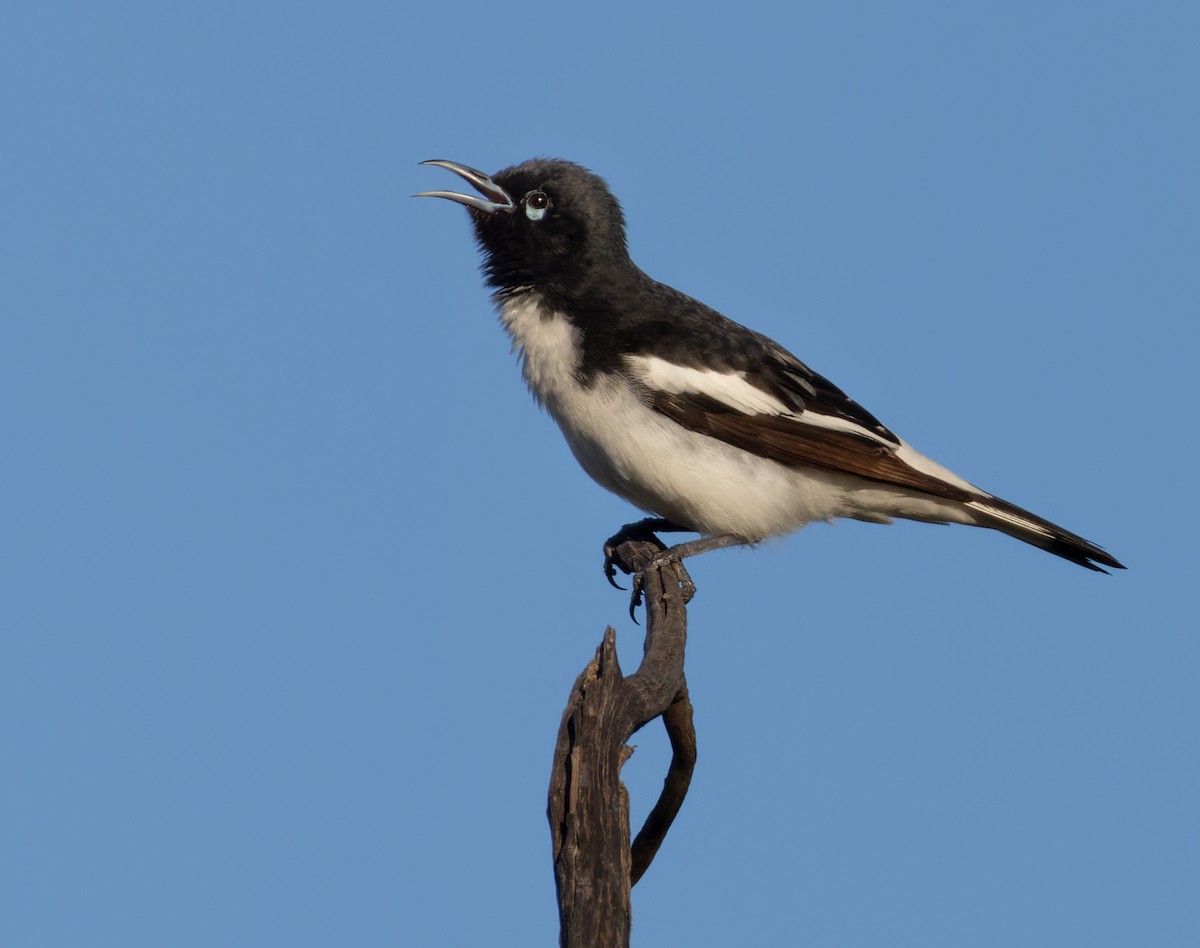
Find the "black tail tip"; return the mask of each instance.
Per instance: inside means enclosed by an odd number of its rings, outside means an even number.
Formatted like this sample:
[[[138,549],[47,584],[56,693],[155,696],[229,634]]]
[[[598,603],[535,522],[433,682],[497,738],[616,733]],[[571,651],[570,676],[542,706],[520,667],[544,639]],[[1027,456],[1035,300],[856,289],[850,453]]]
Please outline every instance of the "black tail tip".
[[[1066,540],[1058,539],[1044,547],[1047,551],[1093,571],[1109,575],[1109,569],[1125,570],[1127,567],[1105,551],[1091,544],[1081,545]]]

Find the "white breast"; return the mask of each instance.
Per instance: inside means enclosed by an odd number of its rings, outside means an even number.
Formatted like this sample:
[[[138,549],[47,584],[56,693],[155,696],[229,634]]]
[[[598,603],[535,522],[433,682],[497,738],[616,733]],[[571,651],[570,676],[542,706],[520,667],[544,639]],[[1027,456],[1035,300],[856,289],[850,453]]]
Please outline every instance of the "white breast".
[[[513,340],[513,348],[519,357],[523,375],[534,397],[559,420],[552,403],[559,402],[579,385],[575,380],[582,357],[580,333],[562,316],[546,305],[536,293],[530,292],[502,301],[500,308],[500,321]]]

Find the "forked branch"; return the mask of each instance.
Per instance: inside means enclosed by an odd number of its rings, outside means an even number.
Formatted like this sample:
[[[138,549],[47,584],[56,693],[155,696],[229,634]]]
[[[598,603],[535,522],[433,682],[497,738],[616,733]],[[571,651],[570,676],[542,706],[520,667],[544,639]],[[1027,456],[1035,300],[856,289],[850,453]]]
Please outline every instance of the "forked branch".
[[[636,673],[623,677],[616,652],[615,632],[609,627],[595,656],[575,682],[560,724],[549,791],[548,816],[551,829],[561,928],[560,943],[566,948],[628,945],[630,928],[630,888],[649,867],[685,797],[696,758],[696,742],[684,670],[686,638],[685,588],[692,588],[681,565],[671,562],[645,572],[646,632],[643,659]],[[628,794],[620,779],[620,768],[631,752],[626,742],[641,726],[662,715],[674,753],[661,795],[631,847]],[[633,570],[643,569],[662,546],[644,539],[627,539],[619,545],[616,559]]]

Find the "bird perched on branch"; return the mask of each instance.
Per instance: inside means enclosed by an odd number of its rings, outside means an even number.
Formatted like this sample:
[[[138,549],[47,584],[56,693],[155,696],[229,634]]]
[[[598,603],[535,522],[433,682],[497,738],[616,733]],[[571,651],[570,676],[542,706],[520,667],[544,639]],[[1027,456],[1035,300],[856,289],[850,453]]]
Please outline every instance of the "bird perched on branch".
[[[978,488],[913,449],[869,412],[781,346],[642,272],[628,255],[623,212],[604,180],[576,163],[536,158],[490,175],[449,160],[426,161],[463,177],[479,195],[433,190],[416,195],[449,199],[468,208],[501,321],[520,354],[523,376],[535,398],[556,421],[580,465],[599,484],[655,516],[618,533],[634,536],[640,529],[694,531],[701,537],[668,549],[660,561],[793,532],[811,522],[847,518],[886,524],[897,518],[993,528],[1091,570],[1125,567],[1098,545]]]

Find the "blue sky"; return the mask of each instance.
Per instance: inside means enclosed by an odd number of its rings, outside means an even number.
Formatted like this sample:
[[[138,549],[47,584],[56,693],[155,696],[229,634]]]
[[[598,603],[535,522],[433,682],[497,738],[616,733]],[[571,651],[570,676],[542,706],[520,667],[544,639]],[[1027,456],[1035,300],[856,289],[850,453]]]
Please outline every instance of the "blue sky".
[[[544,795],[556,728],[569,688],[611,622],[630,669],[641,640],[600,571],[601,541],[636,512],[589,482],[526,393],[483,289],[464,211],[408,195],[451,182],[419,160],[449,157],[490,171],[538,154],[576,159],[606,176],[625,205],[634,257],[647,271],[781,341],[920,449],[974,482],[1102,543],[1131,570],[1098,577],[991,532],[918,525],[816,525],[789,539],[698,559],[688,663],[701,755],[691,794],[658,860],[634,893],[635,945],[1191,946],[1200,941],[1200,769],[1194,482],[1200,131],[1194,118],[1200,15],[1187,3],[689,5],[138,3],[18,5],[0,30],[0,445],[0,828],[0,942],[8,946],[553,945],[557,930]],[[666,766],[665,740],[650,726],[625,770],[638,818],[649,809]]]

